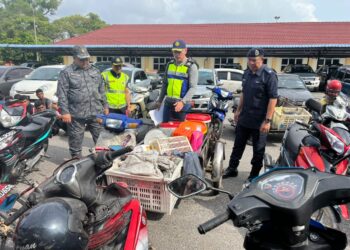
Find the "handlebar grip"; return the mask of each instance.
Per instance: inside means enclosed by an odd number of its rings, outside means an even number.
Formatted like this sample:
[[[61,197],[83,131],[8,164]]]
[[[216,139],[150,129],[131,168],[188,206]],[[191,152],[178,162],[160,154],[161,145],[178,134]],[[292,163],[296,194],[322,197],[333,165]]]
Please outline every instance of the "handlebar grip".
[[[231,217],[232,216],[230,211],[228,210],[225,211],[225,212],[219,215],[204,223],[198,226],[198,230],[200,234],[204,234],[210,231],[220,225],[229,220]]]
[[[29,205],[25,204],[11,216],[7,218],[4,222],[4,224],[8,226],[8,225],[12,224],[15,220],[28,210],[30,208]]]
[[[131,146],[127,146],[127,147],[120,149],[116,151],[108,152],[107,155],[107,159],[112,160],[120,156],[132,151],[133,149],[133,147]]]

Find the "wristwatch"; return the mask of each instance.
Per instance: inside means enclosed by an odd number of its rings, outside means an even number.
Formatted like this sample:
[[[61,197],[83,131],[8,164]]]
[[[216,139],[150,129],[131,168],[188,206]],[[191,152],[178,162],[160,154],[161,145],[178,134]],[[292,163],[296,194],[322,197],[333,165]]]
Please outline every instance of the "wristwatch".
[[[265,123],[271,123],[271,119],[267,118],[265,119]]]

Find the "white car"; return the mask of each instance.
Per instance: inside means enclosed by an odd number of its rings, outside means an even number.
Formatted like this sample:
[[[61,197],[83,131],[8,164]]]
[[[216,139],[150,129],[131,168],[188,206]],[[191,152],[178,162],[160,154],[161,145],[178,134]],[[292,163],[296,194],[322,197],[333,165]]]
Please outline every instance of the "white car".
[[[48,66],[43,66],[36,69],[29,74],[24,80],[20,81],[13,85],[10,91],[10,96],[14,97],[17,94],[29,96],[30,99],[33,100],[38,99],[35,93],[37,89],[42,89],[46,98],[51,99],[56,94],[58,78],[60,71],[67,67],[64,65],[50,65]]]
[[[217,72],[218,79],[220,84],[222,84],[222,87],[234,93],[238,93],[242,91],[242,77],[244,72],[243,70],[226,68],[219,68],[214,70]]]

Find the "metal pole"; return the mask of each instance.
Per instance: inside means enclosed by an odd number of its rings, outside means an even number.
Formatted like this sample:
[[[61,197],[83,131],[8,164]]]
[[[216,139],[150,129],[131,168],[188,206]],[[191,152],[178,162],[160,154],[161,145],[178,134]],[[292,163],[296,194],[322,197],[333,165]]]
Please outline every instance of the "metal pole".
[[[33,23],[34,33],[35,45],[37,45],[37,36],[36,25],[35,12],[34,8],[33,3],[31,5],[33,13]],[[36,61],[39,61],[39,56],[37,51],[36,54]]]

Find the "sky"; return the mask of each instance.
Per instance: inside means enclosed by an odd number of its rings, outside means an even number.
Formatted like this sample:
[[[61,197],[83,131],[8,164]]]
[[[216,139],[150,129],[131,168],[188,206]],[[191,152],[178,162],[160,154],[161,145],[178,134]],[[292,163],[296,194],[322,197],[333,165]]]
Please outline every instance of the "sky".
[[[176,24],[183,23],[189,24],[208,23],[235,23],[276,22],[275,16],[279,17],[278,22],[328,21],[349,21],[350,0],[214,0],[210,1],[206,0],[63,0],[55,16],[50,17],[53,19],[76,14],[85,15],[91,12],[98,14],[102,20],[109,24],[153,24],[172,23]]]

